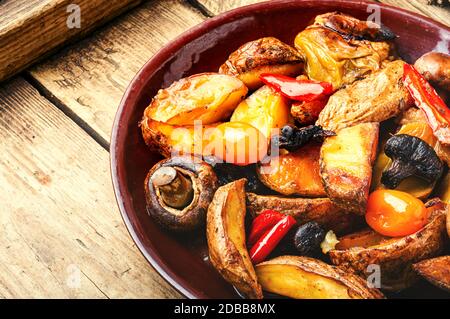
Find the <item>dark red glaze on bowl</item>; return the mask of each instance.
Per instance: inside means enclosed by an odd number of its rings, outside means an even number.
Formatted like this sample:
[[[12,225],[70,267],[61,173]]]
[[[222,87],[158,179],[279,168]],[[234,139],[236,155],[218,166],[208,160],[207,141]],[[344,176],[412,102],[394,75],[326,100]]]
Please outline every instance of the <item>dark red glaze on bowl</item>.
[[[196,73],[214,71],[227,59],[228,55],[245,42],[267,36],[274,36],[291,45],[296,34],[305,28],[316,15],[331,11],[340,11],[365,20],[371,13],[367,11],[368,5],[378,5],[381,10],[381,20],[399,36],[397,40],[400,55],[410,63],[426,52],[438,48],[448,51],[450,32],[450,28],[425,17],[390,6],[362,1],[334,1],[320,0],[308,1],[286,0],[260,3],[240,8],[209,19],[184,33],[164,47],[149,61],[143,67],[131,82],[120,104],[114,123],[111,140],[111,169],[114,188],[118,204],[125,223],[134,241],[147,260],[166,280],[185,296],[191,298],[239,298],[235,290],[220,277],[207,260],[207,249],[203,232],[193,237],[176,237],[158,227],[146,213],[143,182],[148,171],[160,158],[158,154],[151,152],[144,143],[138,125],[144,110],[159,88],[166,87],[176,80]]]

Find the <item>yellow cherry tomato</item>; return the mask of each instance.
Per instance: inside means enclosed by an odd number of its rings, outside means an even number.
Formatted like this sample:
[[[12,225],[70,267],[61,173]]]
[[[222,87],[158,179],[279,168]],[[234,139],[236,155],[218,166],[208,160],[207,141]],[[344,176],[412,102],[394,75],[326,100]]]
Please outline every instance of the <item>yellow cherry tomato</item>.
[[[408,193],[395,190],[376,190],[369,197],[366,215],[366,221],[370,227],[379,233],[386,236],[393,237],[406,236],[414,233],[424,227],[427,222],[428,216],[428,212],[423,202]]]

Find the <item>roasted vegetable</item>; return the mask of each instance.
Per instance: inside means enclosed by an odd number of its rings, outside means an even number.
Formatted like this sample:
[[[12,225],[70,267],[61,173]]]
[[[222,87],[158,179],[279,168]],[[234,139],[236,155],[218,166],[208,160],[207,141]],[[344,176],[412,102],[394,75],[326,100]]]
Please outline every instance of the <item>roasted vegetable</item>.
[[[422,56],[415,62],[414,67],[429,81],[440,88],[445,90],[450,91],[450,55],[444,53],[436,52],[428,52]]]
[[[146,109],[144,113],[144,120],[147,118],[157,121],[177,125],[193,125],[195,120],[203,121],[200,124],[206,125],[222,121],[228,118],[239,103],[247,94],[247,87],[238,79],[228,75],[212,73],[202,73],[174,82],[170,87],[160,90]]]
[[[217,178],[211,166],[203,162],[195,161],[189,157],[173,157],[173,158],[162,160],[152,167],[145,180],[145,189],[147,208],[148,214],[154,218],[162,226],[174,231],[189,231],[197,228],[205,224],[206,214],[208,206],[212,200],[214,193],[218,186]]]
[[[327,97],[333,93],[333,88],[331,84],[326,82],[320,82],[307,79],[297,79],[281,75],[265,73],[260,76],[261,79],[265,84],[289,99],[297,101],[304,101],[309,102]]]
[[[375,23],[367,21],[362,21],[355,18],[354,17],[337,12],[333,12],[320,15],[316,17],[315,22],[318,24],[337,32],[346,39],[366,40],[375,41],[388,41],[393,40],[397,37],[390,29],[383,25],[379,25]]]
[[[268,255],[274,250],[279,243],[288,233],[291,228],[296,224],[296,220],[292,217],[287,215],[280,220],[261,237],[254,245],[250,250],[250,256],[253,263],[257,264],[265,260]]]
[[[408,193],[420,199],[427,199],[432,192],[436,183],[430,183],[416,176],[412,176],[404,179],[400,183],[395,189],[401,191]],[[396,134],[405,134],[417,137],[423,140],[429,145],[434,147],[437,141],[427,123],[423,122],[414,122],[404,123]],[[379,189],[383,189],[384,187],[381,183],[381,177],[383,172],[391,165],[392,161],[383,151],[380,151],[374,166],[372,182],[372,190]],[[385,140],[380,149],[384,150],[386,142]]]
[[[264,84],[260,79],[261,73],[268,73],[281,74],[290,76],[294,76],[300,74],[304,66],[303,59],[295,49],[275,38],[271,37],[267,37],[246,43],[230,55],[228,59],[220,68],[219,72],[235,76],[242,80],[249,89],[256,89]]]
[[[413,265],[414,270],[421,276],[427,280],[434,285],[449,292],[450,292],[450,256],[444,256],[435,258],[421,261]]]
[[[360,123],[375,122],[381,122],[398,115],[403,111],[409,108],[414,103],[408,91],[404,86],[402,80],[404,61],[397,60],[392,62],[385,63],[384,68],[368,76],[364,79],[356,82],[338,91],[331,96],[327,104],[320,114],[316,125],[320,125],[325,129],[334,131]]]
[[[320,81],[332,83],[334,88],[337,89],[349,84],[381,68],[382,62],[388,58],[391,48],[390,44],[386,42],[375,42],[369,40],[392,40],[391,32],[384,32],[385,28],[378,27],[337,12],[333,12],[317,16],[314,23],[296,36],[295,41],[295,46],[304,56],[306,60],[306,73],[310,79]]]
[[[245,123],[235,122],[229,122],[204,126],[177,126],[164,123],[145,118],[141,123],[142,134],[147,145],[156,150],[166,157],[177,155],[193,154],[198,156],[209,157],[213,156],[226,162],[238,165],[246,165],[258,162],[266,156],[267,152],[267,140],[260,131],[252,126]]]
[[[415,107],[412,107],[402,113],[398,123],[406,127],[404,128],[402,127],[398,133],[409,134],[420,138],[427,142],[431,146],[433,147],[435,151],[439,158],[450,166],[450,146],[442,145],[437,139],[434,135],[432,130],[430,126],[428,125],[426,115],[423,111]],[[414,125],[420,125],[416,128],[414,128]]]
[[[245,179],[241,179],[221,187],[216,192],[207,212],[207,238],[210,260],[212,264],[223,277],[227,281],[232,284],[242,293],[249,298],[262,298],[262,292],[246,247],[245,220],[246,209],[245,204],[245,193],[244,189]]]
[[[435,195],[445,202],[450,204],[450,174],[448,171],[447,173],[440,183],[437,187],[435,193]]]
[[[412,66],[405,63],[404,68],[403,82],[413,98],[417,107],[421,109],[426,115],[427,121],[439,142],[447,146],[450,146],[450,110],[442,99],[422,75]]]
[[[213,161],[216,159],[212,158],[212,164],[213,168],[216,173],[220,186],[227,184],[239,179],[245,178],[247,182],[245,186],[245,190],[251,192],[255,192],[261,194],[270,194],[274,192],[268,188],[261,182],[257,174],[257,168],[256,164],[253,164],[245,166],[238,166],[233,164],[225,163],[219,163]],[[204,160],[207,162],[211,159],[208,158]]]
[[[281,220],[286,216],[279,212],[272,210],[265,210],[253,219],[248,238],[247,242],[248,246],[252,246],[266,233],[272,228]]]
[[[385,154],[393,160],[391,164],[382,174],[381,181],[387,188],[395,188],[399,185],[401,181],[409,177],[414,176],[421,178],[431,184],[435,182],[443,173],[444,166],[442,162],[436,154],[432,147],[419,138],[410,135],[402,134],[398,134],[390,138],[387,142],[384,149]]]
[[[294,151],[311,141],[318,141],[322,140],[327,137],[336,135],[335,133],[330,131],[323,130],[320,126],[316,126],[312,125],[306,127],[300,128],[291,125],[287,125],[282,128],[279,136],[273,136],[272,140],[272,144],[276,147],[290,151]]]
[[[360,224],[361,218],[352,214],[347,214],[333,203],[327,198],[290,198],[275,196],[270,196],[258,195],[251,193],[247,193],[247,207],[250,213],[255,216],[260,214],[267,209],[275,210],[295,218],[300,225],[311,221],[315,221],[325,229],[332,229],[338,233],[347,233],[353,229],[357,228]]]
[[[291,107],[291,114],[293,117],[301,126],[308,125],[315,123],[318,118],[320,113],[328,102],[328,98],[329,97],[309,102],[294,102]]]
[[[282,256],[262,263],[256,266],[256,273],[263,290],[296,299],[377,299],[384,298],[383,294],[378,290],[374,288],[368,288],[366,282],[361,278],[318,260],[307,257],[293,256]]]
[[[290,106],[286,98],[273,90],[266,86],[263,86],[239,104],[233,113],[231,118],[231,122],[243,122],[251,125],[259,130],[269,139],[274,132],[274,129],[280,128],[289,123],[292,122],[289,111],[290,110]]]
[[[260,179],[265,185],[271,189],[284,195],[298,195],[312,197],[325,197],[326,193],[323,187],[319,172],[319,168],[320,144],[308,144],[294,152],[286,154],[280,155],[276,158],[272,159],[270,163],[259,165],[257,172]]]
[[[320,161],[320,173],[327,195],[333,202],[344,210],[362,215],[366,212],[366,208],[372,176],[372,166],[374,162],[377,150],[379,126],[379,123],[364,123],[343,129],[337,132],[337,136],[327,138],[321,148]]]
[[[335,233],[333,233],[335,232],[331,230],[327,232],[324,239],[320,245],[320,246],[322,250],[323,254],[328,254],[328,252],[334,249],[339,242]]]
[[[404,192],[393,190],[378,190],[370,194],[367,207],[366,220],[367,224],[374,230],[383,235],[393,237],[407,236],[416,232],[423,228],[426,224],[428,219],[428,211],[420,200],[409,194]]]
[[[321,244],[325,237],[326,233],[324,229],[316,222],[309,222],[300,226],[295,233],[294,238],[294,244],[296,249],[300,255],[307,256],[319,250]]]
[[[347,236],[341,238],[336,250],[332,250],[329,254],[332,262],[343,269],[350,271],[365,277],[371,273],[369,265],[379,265],[381,273],[381,282],[382,288],[389,290],[400,290],[410,286],[416,281],[417,276],[412,269],[413,264],[425,259],[434,257],[440,254],[444,248],[446,243],[445,219],[446,205],[437,199],[429,201],[426,205],[430,215],[427,225],[417,232],[408,236],[388,239],[382,237],[374,231],[371,232],[363,231],[364,240],[360,240],[358,234],[353,234],[350,241]],[[369,233],[376,237],[371,239]],[[345,243],[345,249],[341,246]],[[367,246],[361,245],[367,242]]]

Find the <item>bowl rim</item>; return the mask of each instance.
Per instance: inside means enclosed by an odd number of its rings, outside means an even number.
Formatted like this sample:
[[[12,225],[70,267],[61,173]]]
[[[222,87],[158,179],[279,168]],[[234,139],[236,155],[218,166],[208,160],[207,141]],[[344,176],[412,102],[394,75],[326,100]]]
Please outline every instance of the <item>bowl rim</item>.
[[[271,0],[243,6],[222,13],[207,19],[188,29],[170,41],[160,49],[143,65],[130,82],[121,100],[114,119],[110,141],[110,169],[114,193],[119,210],[128,232],[141,253],[151,266],[157,271],[160,276],[182,295],[190,299],[209,298],[204,293],[191,288],[189,284],[182,279],[167,266],[154,250],[147,250],[135,230],[127,212],[130,208],[130,202],[126,203],[127,198],[125,198],[126,188],[120,181],[119,163],[121,159],[118,151],[125,140],[122,133],[121,125],[126,105],[135,104],[137,100],[134,92],[140,85],[143,74],[149,70],[154,74],[170,54],[190,42],[206,33],[211,29],[236,18],[241,15],[245,15],[251,12],[267,10],[280,9],[287,5],[314,6],[341,3],[351,4],[355,6],[361,6],[376,5],[405,17],[411,17],[439,27],[450,32],[450,27],[423,15],[406,10],[392,5],[364,0],[281,0]]]

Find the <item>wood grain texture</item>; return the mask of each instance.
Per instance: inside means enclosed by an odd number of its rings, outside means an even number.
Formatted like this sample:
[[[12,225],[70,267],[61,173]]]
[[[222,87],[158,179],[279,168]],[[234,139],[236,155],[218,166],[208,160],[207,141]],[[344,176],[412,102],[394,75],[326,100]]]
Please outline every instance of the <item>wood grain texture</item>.
[[[428,4],[428,0],[381,0],[376,2],[389,4],[409,10],[432,18],[447,25],[450,25],[450,9],[437,6],[432,6]],[[212,0],[196,0],[210,12],[213,14],[218,14],[241,6],[266,1],[264,0],[228,0],[224,1]]]
[[[52,57],[47,61],[31,69],[31,75],[59,101],[74,112],[105,139],[109,141],[111,127],[119,103],[126,88],[133,77],[146,61],[167,42],[192,26],[204,20],[205,17],[182,1],[167,0],[145,3],[128,14],[81,42]]]
[[[380,2],[392,5],[406,9],[410,11],[424,15],[444,24],[450,27],[450,8],[445,8],[428,4],[428,0],[382,0],[378,2]]]
[[[108,153],[81,129],[26,82],[19,78],[4,84],[0,89],[0,139],[1,143],[0,170],[0,226],[0,297],[13,298],[65,298],[69,297],[86,298],[143,298],[148,297],[169,298],[180,297],[148,264],[134,245],[123,223],[115,202],[110,179]]]
[[[24,69],[53,49],[70,40],[84,35],[100,24],[116,16],[127,9],[139,3],[142,0],[20,0],[5,0],[0,3],[0,81]],[[67,22],[72,12],[67,7],[72,4],[77,4],[80,9],[80,28],[69,28]]]

